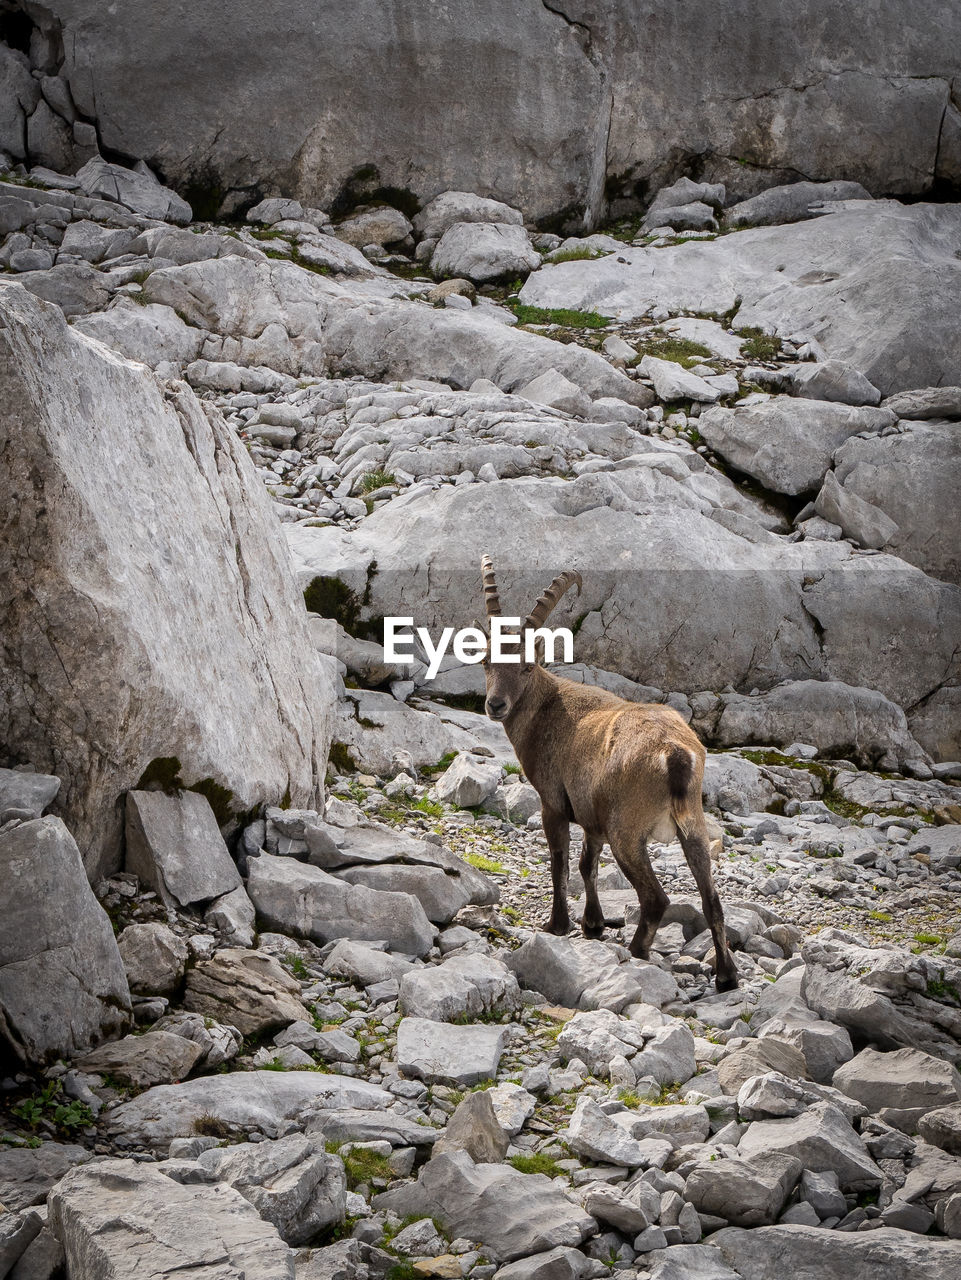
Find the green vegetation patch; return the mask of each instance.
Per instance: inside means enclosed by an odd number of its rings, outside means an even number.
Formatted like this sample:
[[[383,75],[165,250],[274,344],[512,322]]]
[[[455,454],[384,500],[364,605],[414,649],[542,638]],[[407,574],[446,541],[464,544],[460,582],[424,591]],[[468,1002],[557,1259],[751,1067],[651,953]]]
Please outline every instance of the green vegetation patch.
[[[581,329],[598,329],[605,328],[610,324],[610,320],[595,312],[587,312],[570,309],[546,309],[523,304],[518,301],[508,301],[506,305],[511,309],[521,325],[544,325],[555,324],[566,328]]]
[[[742,346],[742,355],[761,360],[773,360],[781,353],[782,343],[778,336],[764,333],[759,327],[753,326],[737,330],[738,336],[745,340]]]
[[[555,1158],[544,1153],[538,1153],[530,1155],[515,1155],[508,1160],[509,1164],[519,1171],[525,1174],[543,1174],[552,1178],[563,1174],[564,1170],[560,1168]]]
[[[695,341],[679,337],[666,336],[662,338],[653,339],[637,347],[641,356],[647,355],[681,364],[685,368],[702,363],[704,359],[713,358],[713,353],[705,346]]]

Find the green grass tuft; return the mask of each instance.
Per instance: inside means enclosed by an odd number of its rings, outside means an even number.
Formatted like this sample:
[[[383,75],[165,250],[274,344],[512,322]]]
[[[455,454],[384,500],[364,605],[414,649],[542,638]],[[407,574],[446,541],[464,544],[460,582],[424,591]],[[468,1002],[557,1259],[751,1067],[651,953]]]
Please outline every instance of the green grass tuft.
[[[610,320],[594,312],[586,312],[570,309],[545,309],[524,304],[515,301],[506,303],[522,325],[542,325],[555,324],[563,327],[577,329],[599,329],[608,327]]]
[[[520,1172],[527,1174],[542,1174],[553,1178],[565,1172],[559,1167],[555,1158],[543,1153],[528,1155],[515,1155],[507,1162]]]

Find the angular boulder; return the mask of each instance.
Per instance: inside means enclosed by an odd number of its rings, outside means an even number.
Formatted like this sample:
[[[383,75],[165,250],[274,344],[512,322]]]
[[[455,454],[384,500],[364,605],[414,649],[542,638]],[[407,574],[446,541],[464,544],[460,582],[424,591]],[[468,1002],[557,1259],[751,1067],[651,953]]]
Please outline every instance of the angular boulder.
[[[178,383],[168,395],[150,373],[69,329],[60,311],[9,283],[0,290],[0,398],[7,495],[0,521],[0,626],[6,641],[0,673],[7,753],[58,773],[64,783],[56,804],[81,843],[91,880],[118,866],[122,818],[117,799],[154,768],[190,784],[212,778],[230,808],[244,809],[290,792],[292,803],[308,805],[319,796],[332,693],[307,634],[306,615],[277,536],[274,510],[243,446],[216,411],[207,412],[188,388]]]
[[[432,945],[435,931],[418,900],[409,893],[382,891],[344,882],[316,867],[263,853],[248,862],[248,892],[260,917],[268,927],[308,938],[322,944],[335,939],[370,940],[386,941],[391,949],[410,955],[425,955]]]
[[[701,1163],[696,1166],[685,1184],[684,1197],[699,1213],[717,1216],[736,1226],[751,1227],[770,1225],[776,1221],[801,1175],[801,1161],[791,1156],[773,1152],[760,1154],[750,1159],[734,1158]]]
[[[126,974],[109,918],[96,899],[86,877],[77,844],[60,819],[49,816],[12,826],[0,834],[0,999],[0,1036],[23,1062],[39,1065],[56,1057],[73,1055],[124,1031],[131,1022],[131,1002]]]
[[[294,1280],[293,1256],[276,1231],[239,1192],[224,1184],[183,1186],[166,1177],[158,1166],[110,1158],[70,1171],[50,1194],[48,1221],[64,1247],[68,1275],[96,1275],[104,1280],[135,1280],[146,1275],[168,1276],[187,1269],[225,1277],[255,1275],[261,1280]]]
[[[504,1045],[504,1027],[479,1024],[454,1025],[418,1017],[403,1017],[397,1028],[397,1064],[401,1072],[429,1083],[443,1083],[467,1087],[495,1077]]]
[[[540,265],[540,256],[534,248],[523,226],[511,224],[464,222],[452,224],[444,231],[431,257],[431,270],[436,277],[462,277],[479,284],[528,273]]]
[[[204,796],[188,790],[169,794],[157,791],[132,791],[127,793],[125,813],[126,868],[157,893],[167,906],[187,906],[219,897],[241,886],[240,875],[230,856],[209,803]]]
[[[136,1089],[143,1089],[154,1085],[178,1082],[186,1077],[204,1054],[200,1045],[179,1035],[157,1030],[140,1035],[131,1035],[101,1046],[78,1060],[77,1065],[83,1072],[108,1074]]]
[[[652,963],[631,959],[623,960],[606,943],[559,937],[538,931],[516,951],[509,954],[505,961],[524,988],[538,991],[552,1001],[565,1007],[588,1009],[605,1008],[617,1012],[633,1003],[645,1003],[660,1007],[677,996],[677,986],[672,976]]]
[[[540,1174],[523,1174],[506,1165],[474,1164],[465,1152],[444,1154],[425,1164],[417,1181],[375,1197],[375,1209],[391,1209],[401,1215],[412,1214],[433,1216],[450,1235],[479,1239],[497,1260],[505,1261],[562,1246],[576,1247],[596,1232],[596,1221],[568,1199],[549,1178]]]
[[[500,961],[488,956],[475,954],[451,957],[439,965],[410,970],[400,978],[398,1006],[402,1014],[442,1021],[451,1021],[458,1017],[476,1018],[515,1010],[520,1005],[520,993],[515,975]]]
[[[816,1172],[834,1171],[838,1176],[842,1189],[853,1191],[870,1190],[881,1184],[883,1174],[872,1159],[863,1141],[840,1111],[829,1103],[818,1102],[795,1118],[756,1121],[749,1126],[738,1145],[739,1156],[748,1159],[763,1153],[777,1152],[796,1157],[806,1169]]]
[[[143,995],[164,995],[178,987],[183,977],[189,952],[186,943],[168,926],[158,922],[128,925],[118,937],[118,945],[131,991]]]
[[[277,959],[265,953],[236,948],[218,950],[211,958],[198,962],[188,973],[184,1002],[186,1008],[237,1028],[243,1035],[258,1036],[269,1030],[296,1022],[310,1020],[310,1013],[300,1000],[300,983],[285,971]]]
[[[869,1047],[838,1068],[832,1080],[832,1086],[865,1105],[872,1114],[880,1113],[887,1122],[910,1133],[916,1132],[920,1120],[927,1112],[961,1102],[961,1073],[950,1063],[918,1049],[904,1048],[889,1052],[881,1052]]]
[[[835,1280],[839,1275],[862,1276],[875,1280],[953,1280],[961,1266],[961,1242],[940,1240],[886,1227],[861,1233],[833,1232],[812,1226],[783,1225],[751,1230],[730,1228],[712,1235],[711,1242],[721,1258],[743,1280],[770,1280],[772,1275],[792,1276],[809,1280]]]

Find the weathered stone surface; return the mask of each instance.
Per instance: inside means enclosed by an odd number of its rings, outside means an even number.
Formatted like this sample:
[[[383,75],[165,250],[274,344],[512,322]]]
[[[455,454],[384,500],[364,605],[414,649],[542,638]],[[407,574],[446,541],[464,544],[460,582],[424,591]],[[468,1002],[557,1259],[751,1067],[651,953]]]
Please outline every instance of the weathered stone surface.
[[[341,1144],[347,1142],[386,1142],[393,1148],[432,1146],[444,1131],[402,1116],[395,1111],[374,1110],[357,1107],[337,1106],[334,1100],[329,1109],[323,1104],[313,1114],[308,1123],[308,1133],[321,1133],[325,1140]]]
[[[76,174],[85,194],[121,203],[135,212],[150,217],[185,225],[192,220],[192,211],[189,205],[173,191],[133,170],[97,157],[88,161]]]
[[[19,1261],[32,1242],[37,1238],[43,1226],[43,1219],[37,1211],[31,1209],[21,1213],[4,1214],[0,1219],[0,1273],[6,1273]]]
[[[294,1246],[309,1243],[320,1232],[343,1221],[345,1210],[346,1180],[342,1161],[336,1156],[327,1154],[321,1144],[299,1134],[256,1144],[245,1143],[204,1151],[196,1162],[212,1182],[227,1184],[252,1204],[263,1219],[275,1227],[283,1240]]]
[[[91,879],[118,864],[121,821],[117,800],[161,757],[189,784],[209,776],[234,793],[230,803],[243,809],[289,792],[296,805],[316,798],[325,747],[329,685],[307,636],[305,613],[274,535],[272,507],[244,449],[216,412],[207,417],[193,394],[182,386],[166,398],[152,376],[68,329],[62,315],[11,284],[0,290],[5,358],[0,373],[6,475],[17,500],[5,502],[0,542],[5,547],[2,628],[10,656],[0,674],[7,752],[58,772],[64,783],[57,803],[82,846]],[[90,403],[102,406],[96,433],[84,427]],[[32,496],[56,490],[56,504]]]
[[[131,991],[141,995],[166,994],[178,987],[183,978],[188,955],[187,945],[170,927],[158,922],[128,925],[118,937],[117,942]]]
[[[796,495],[817,489],[831,464],[835,450],[851,436],[864,431],[878,432],[895,421],[889,410],[859,407],[823,400],[776,396],[749,407],[729,409],[714,407],[698,417],[698,429],[708,444],[739,470],[748,473],[774,492]]]
[[[890,396],[884,401],[884,407],[891,409],[900,419],[921,421],[932,419],[943,419],[958,420],[961,416],[961,386],[935,386],[900,392]]]
[[[354,979],[364,986],[392,979],[399,979],[413,968],[411,962],[383,951],[376,950],[361,943],[344,940],[337,943],[325,962],[325,970],[332,975]]]
[[[654,964],[635,960],[623,960],[604,943],[567,939],[539,932],[505,959],[522,986],[540,992],[555,1003],[568,1007],[588,1009],[606,1008],[616,1012],[633,1003],[651,1004],[660,1007],[676,995],[676,984],[671,976]]]
[[[494,881],[452,854],[442,854],[439,850],[434,865],[417,865],[393,863],[337,869],[334,873],[339,879],[374,890],[409,895],[418,901],[431,922],[440,925],[448,924],[462,908],[470,904],[491,905],[499,900],[499,889]]]
[[[929,421],[906,424],[901,432],[883,437],[847,440],[835,454],[835,473],[842,492],[880,509],[897,527],[883,543],[884,548],[939,578],[954,582],[961,581],[961,541],[956,522],[942,518],[955,501],[961,479],[961,429],[956,422]]]
[[[946,687],[935,691],[928,699],[912,709],[909,719],[910,730],[916,739],[936,760],[949,761],[961,758],[961,687]]]
[[[961,604],[956,590],[889,556],[856,556],[844,542],[750,543],[689,506],[702,474],[682,484],[646,466],[566,481],[529,479],[451,486],[384,505],[351,532],[301,527],[288,536],[305,587],[316,574],[334,572],[360,596],[370,586],[370,616],[417,616],[433,635],[446,625],[460,626],[481,607],[474,551],[478,529],[485,530],[485,545],[498,568],[502,597],[514,610],[527,609],[553,575],[574,564],[584,576],[582,597],[563,601],[551,619],[556,627],[585,614],[577,635],[577,658],[633,679],[688,693],[725,687],[766,688],[785,679],[829,679],[876,689],[901,706],[910,706],[955,677]],[[688,584],[683,596],[677,592],[677,574]],[[411,547],[417,546],[417,573],[412,572]],[[714,500],[733,503],[726,489]]]
[[[213,1116],[231,1127],[256,1128],[273,1137],[285,1120],[301,1116],[310,1107],[334,1107],[385,1108],[394,1100],[392,1095],[372,1084],[347,1077],[310,1071],[253,1071],[205,1076],[182,1084],[157,1086],[110,1112],[110,1127],[114,1133],[136,1137],[150,1146],[165,1147],[173,1138],[196,1136],[195,1123],[203,1116]]]
[[[48,816],[13,826],[0,835],[0,880],[4,887],[0,907],[0,1033],[15,1054],[33,1065],[81,1051],[126,1029],[130,1021],[130,998],[126,975],[111,925],[88,883],[76,843],[59,818]]]
[[[904,1048],[884,1053],[868,1047],[837,1069],[832,1082],[834,1087],[865,1105],[872,1114],[886,1109],[899,1113],[888,1121],[908,1132],[915,1132],[918,1122],[925,1113],[961,1101],[961,1073],[950,1063],[917,1049]]]
[[[157,892],[167,904],[185,906],[219,897],[241,885],[240,875],[230,856],[206,796],[184,790],[171,796],[161,791],[134,791],[127,793],[125,826],[126,867]]]
[[[243,1035],[259,1035],[268,1030],[294,1022],[311,1020],[309,1012],[300,1001],[300,983],[288,974],[276,959],[263,953],[236,948],[220,950],[210,959],[199,962],[189,971],[184,999],[185,1008],[237,1027]]]
[[[884,758],[886,768],[901,769],[906,763],[922,761],[924,752],[911,734],[903,709],[874,690],[850,686],[838,681],[789,681],[760,696],[724,695],[722,711],[713,736],[722,747],[750,743],[772,743],[783,748],[797,742],[812,744],[826,757],[854,759],[871,768]]]
[[[961,1156],[961,1104],[953,1103],[927,1112],[921,1117],[918,1128],[923,1138],[928,1142],[953,1155]]]
[[[739,1155],[748,1158],[766,1152],[779,1152],[796,1157],[805,1168],[818,1172],[833,1170],[837,1174],[842,1188],[846,1190],[865,1190],[878,1186],[882,1179],[881,1171],[871,1158],[862,1140],[839,1110],[828,1103],[816,1103],[798,1117],[753,1122],[745,1131],[738,1146]]]
[[[262,854],[248,862],[248,892],[261,918],[269,926],[323,943],[335,939],[384,940],[395,950],[414,955],[423,955],[430,949],[435,931],[419,902],[411,894],[374,890],[361,885],[347,884],[316,867],[299,863],[292,859]]]
[[[429,1083],[451,1083],[461,1086],[469,1086],[495,1077],[504,1044],[504,1028],[494,1025],[475,1024],[453,1025],[416,1017],[404,1017],[397,1028],[397,1065],[402,1072]]]
[[[666,248],[625,248],[615,257],[546,266],[529,277],[521,293],[522,302],[541,307],[589,308],[625,320],[639,317],[652,307],[722,314],[741,299],[736,321],[739,326],[773,325],[782,333],[812,333],[830,358],[843,359],[861,371],[883,394],[923,386],[961,383],[961,360],[951,338],[960,289],[948,249],[961,217],[959,206],[903,205],[887,200],[838,203],[830,216],[792,225],[749,229],[709,242],[693,242]],[[871,270],[864,270],[863,244],[872,243]]]
[[[399,244],[411,233],[412,225],[402,212],[389,206],[381,206],[357,211],[337,224],[333,231],[339,238],[360,249],[371,244],[385,246]]]
[[[594,1272],[591,1261],[579,1250],[563,1246],[523,1258],[498,1269],[495,1280],[583,1280]]]
[[[891,1228],[882,1228],[863,1233],[829,1232],[816,1227],[789,1225],[768,1227],[752,1231],[730,1228],[712,1236],[712,1244],[742,1280],[769,1280],[772,1274],[801,1277],[805,1280],[832,1280],[839,1275],[870,1276],[872,1280],[951,1280],[961,1262],[961,1244],[927,1238]]]
[[[449,227],[456,223],[470,223],[475,222],[522,225],[523,217],[521,211],[498,201],[487,199],[467,191],[445,191],[433,198],[414,218],[414,226],[421,239],[439,239]]]
[[[527,273],[540,265],[540,256],[534,249],[524,228],[515,224],[465,222],[452,224],[442,235],[431,259],[431,271],[438,277],[463,277],[479,284]]]
[[[0,768],[0,823],[5,822],[8,815],[21,817],[40,818],[45,810],[55,799],[60,789],[60,779],[54,776],[19,770]]]
[[[503,771],[498,763],[461,752],[434,784],[435,793],[438,799],[460,808],[473,808],[486,802],[493,794],[503,775]]]
[[[545,1175],[520,1173],[505,1165],[474,1164],[465,1152],[442,1155],[424,1165],[417,1182],[392,1190],[376,1198],[375,1209],[390,1208],[402,1216],[411,1213],[434,1216],[452,1237],[480,1238],[497,1259],[505,1261],[563,1245],[576,1246],[597,1230],[593,1219],[569,1200]]]
[[[752,226],[779,225],[821,216],[827,211],[819,207],[828,201],[869,199],[870,195],[860,183],[841,181],[816,182],[802,181],[785,185],[772,187],[727,208],[723,216],[725,226],[733,229]]]
[[[743,0],[733,14],[709,10],[682,16],[654,2],[641,11],[619,3],[602,23],[582,9],[566,12],[489,0],[468,16],[419,6],[404,10],[403,42],[389,38],[402,14],[370,4],[336,9],[337,42],[309,24],[310,9],[295,7],[272,30],[269,48],[257,16],[243,11],[229,24],[186,13],[175,37],[159,17],[107,19],[89,0],[58,0],[65,60],[61,71],[84,118],[98,119],[103,147],[147,159],[180,189],[197,178],[197,156],[205,157],[207,181],[236,200],[252,191],[291,192],[306,204],[327,208],[338,195],[359,201],[392,186],[424,200],[449,187],[478,191],[518,205],[533,219],[601,212],[607,178],[615,195],[644,180],[653,188],[671,180],[694,157],[738,196],[750,195],[779,175],[831,179],[842,172],[877,192],[925,191],[939,165],[938,145],[952,65],[942,52],[958,42],[957,14],[934,0],[927,0],[906,33],[886,13],[869,26],[858,9],[838,17],[837,43],[853,55],[846,64],[825,64],[817,26],[820,7],[805,2],[792,29],[783,10]],[[758,37],[719,59],[704,51],[728,48],[732,20]],[[174,47],[184,59],[176,93],[164,72]],[[129,50],[150,50],[134,86],[129,83]],[[287,87],[282,113],[265,108],[280,83]],[[887,54],[893,39],[901,41],[901,59],[894,68]],[[700,97],[677,92],[698,78]],[[22,150],[22,116],[10,136]],[[216,85],[220,110],[210,110],[210,84]],[[523,82],[522,96],[508,91]]]
[[[45,1202],[49,1190],[72,1166],[84,1163],[91,1158],[91,1153],[81,1146],[44,1140],[38,1147],[3,1147],[0,1151],[0,1203],[11,1213]]]
[[[237,1056],[242,1046],[242,1037],[240,1031],[232,1025],[224,1025],[198,1013],[180,1012],[166,1015],[153,1024],[152,1031],[167,1031],[193,1042],[199,1046],[203,1055],[199,1062],[208,1070],[221,1066]]]
[[[101,1046],[78,1060],[77,1065],[83,1072],[109,1074],[126,1084],[138,1089],[177,1082],[185,1078],[204,1054],[200,1045],[179,1035],[160,1030],[151,1030],[142,1035],[131,1035]]]
[[[582,1095],[578,1101],[570,1120],[566,1134],[566,1140],[573,1151],[593,1161],[637,1167],[645,1163],[645,1150],[641,1142],[631,1136],[627,1129],[618,1124],[602,1110],[594,1099]]]
[[[252,1274],[267,1280],[294,1280],[293,1256],[278,1234],[238,1192],[226,1185],[182,1186],[168,1178],[155,1166],[111,1158],[70,1171],[50,1195],[50,1224],[63,1243],[68,1274],[101,1276],[106,1280],[136,1280],[145,1275],[168,1276],[187,1268],[199,1275],[234,1280]]]
[[[790,371],[788,389],[793,395],[817,401],[833,401],[856,406],[877,406],[881,400],[880,392],[856,369],[842,361],[829,360],[818,363],[806,363],[795,365]]]
[[[448,1121],[441,1136],[434,1145],[432,1159],[446,1152],[465,1151],[475,1163],[486,1163],[495,1164],[501,1162],[507,1153],[509,1142],[508,1135],[499,1125],[488,1090],[470,1094],[460,1102]]]
[[[476,1018],[484,1014],[493,1014],[513,1011],[520,1005],[520,994],[516,977],[500,960],[481,955],[451,956],[440,965],[410,971],[401,976],[398,1005],[403,1014],[440,1021],[450,1021],[460,1016]]]
[[[777,1220],[802,1171],[801,1161],[791,1156],[773,1152],[759,1154],[750,1159],[735,1158],[697,1165],[685,1184],[684,1196],[699,1212],[717,1215],[736,1226],[751,1227],[769,1225]]]
[[[756,1040],[726,1056],[718,1066],[718,1077],[720,1085],[725,1094],[736,1096],[745,1082],[755,1076],[772,1070],[796,1079],[802,1079],[805,1074],[805,1064],[803,1056],[798,1048],[774,1036],[766,1036]]]

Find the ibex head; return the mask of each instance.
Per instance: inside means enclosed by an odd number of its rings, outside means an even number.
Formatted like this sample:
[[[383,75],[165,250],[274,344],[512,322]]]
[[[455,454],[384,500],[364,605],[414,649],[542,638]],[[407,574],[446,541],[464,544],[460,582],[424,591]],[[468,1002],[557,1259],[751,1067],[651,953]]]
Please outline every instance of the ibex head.
[[[524,633],[541,627],[567,591],[575,585],[579,595],[583,584],[580,574],[574,571],[567,571],[557,576],[536,602],[521,626],[521,644],[518,651],[520,663],[491,662],[489,648],[483,659],[486,687],[485,709],[490,719],[504,721],[517,706],[524,694],[537,663],[525,662]],[[481,566],[487,616],[489,620],[502,616],[494,569],[491,559],[487,554],[481,558]]]

